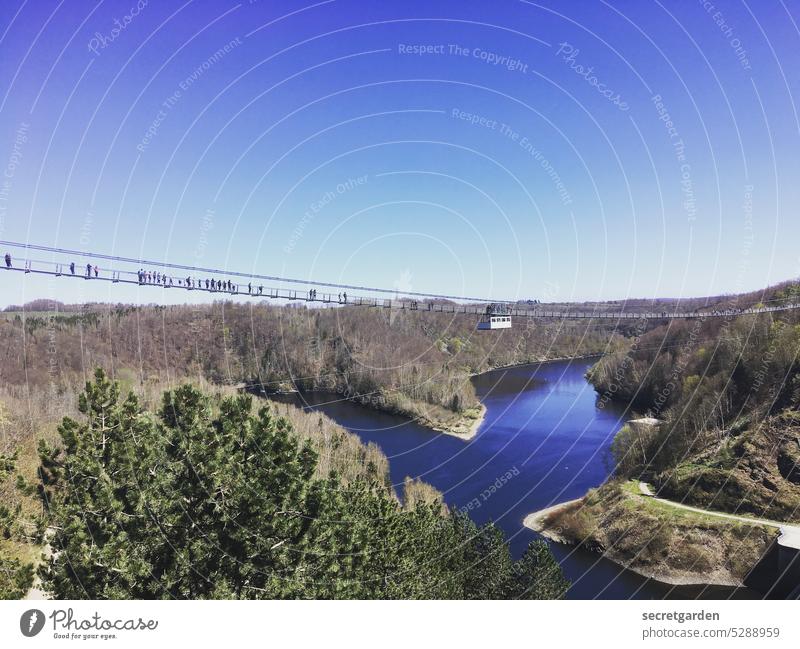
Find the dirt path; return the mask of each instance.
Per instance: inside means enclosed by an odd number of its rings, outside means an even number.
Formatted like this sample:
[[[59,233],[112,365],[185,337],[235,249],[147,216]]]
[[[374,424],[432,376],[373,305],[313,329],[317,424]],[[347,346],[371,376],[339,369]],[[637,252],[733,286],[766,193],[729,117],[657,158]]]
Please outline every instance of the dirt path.
[[[639,482],[639,490],[641,494],[668,506],[701,514],[740,522],[753,525],[760,525],[778,528],[781,534],[778,540],[781,545],[800,550],[800,526],[771,520],[726,513],[695,507],[656,496],[650,485],[644,482]]]

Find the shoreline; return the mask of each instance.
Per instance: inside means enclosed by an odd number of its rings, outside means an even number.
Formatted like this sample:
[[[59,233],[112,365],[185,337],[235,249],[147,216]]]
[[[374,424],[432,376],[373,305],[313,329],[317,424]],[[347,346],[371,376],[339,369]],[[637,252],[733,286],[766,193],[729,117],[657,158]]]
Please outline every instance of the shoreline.
[[[474,439],[485,420],[487,413],[486,405],[479,401],[480,412],[478,418],[474,419],[465,433],[454,429],[461,424],[451,427],[443,426],[430,421],[426,422],[420,417],[412,417],[414,421],[436,432],[440,432],[467,441]],[[562,357],[528,361],[509,365],[502,365],[474,373],[469,374],[470,378],[481,376],[496,371],[500,371],[553,362],[559,362],[600,358],[606,354],[598,353],[580,356]],[[463,416],[460,423],[465,423]]]
[[[478,372],[468,374],[471,378],[497,371],[519,368],[529,365],[539,365],[552,362],[559,362],[580,360],[584,360],[594,358],[601,358],[607,354],[602,352],[578,356],[572,356],[558,357],[539,360],[531,360],[508,365],[501,365]]]
[[[552,530],[546,527],[543,523],[547,517],[582,501],[582,497],[573,500],[565,501],[537,511],[527,515],[523,520],[523,525],[549,540],[570,546],[572,543],[562,535],[558,529]]]
[[[623,569],[634,573],[640,576],[671,586],[709,586],[746,587],[742,580],[732,577],[727,570],[719,569],[706,573],[686,572],[670,570],[660,570],[642,566],[632,566],[624,557],[616,556],[612,553],[603,552],[601,555]],[[549,527],[544,524],[546,518],[572,506],[582,503],[584,497],[562,502],[529,514],[523,519],[523,525],[529,529],[539,534],[548,541],[568,546],[575,546],[580,545],[572,539],[564,535],[561,527]]]
[[[470,441],[476,436],[478,431],[485,420],[487,412],[487,408],[483,403],[479,402],[479,415],[474,419],[461,417],[461,422],[472,421],[466,432],[461,432],[445,426],[437,426],[431,423],[426,423],[419,418],[415,419],[417,423],[435,432],[439,432],[445,434],[455,437],[464,441]]]
[[[450,425],[436,421],[419,414],[390,407],[381,407],[372,402],[359,400],[359,395],[354,395],[345,399],[375,412],[381,412],[405,417],[431,431],[446,434],[465,441],[470,441],[475,438],[479,429],[486,419],[487,409],[483,402],[478,401],[479,414],[476,418],[461,416],[457,423]],[[540,365],[552,362],[560,362],[603,357],[603,352],[581,356],[561,357],[539,360],[533,360],[510,365],[502,365],[467,375],[471,378],[497,371],[519,368],[530,365]],[[333,390],[303,390],[291,389],[270,391],[254,392],[259,396],[268,399],[273,396],[301,395],[305,393],[329,393],[344,396]],[[234,389],[247,391],[256,387],[241,383],[234,386]]]

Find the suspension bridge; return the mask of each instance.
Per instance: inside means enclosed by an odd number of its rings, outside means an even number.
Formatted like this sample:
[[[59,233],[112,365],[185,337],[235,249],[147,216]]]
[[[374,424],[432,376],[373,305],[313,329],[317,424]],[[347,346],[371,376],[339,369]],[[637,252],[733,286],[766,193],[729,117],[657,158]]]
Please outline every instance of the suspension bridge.
[[[204,293],[286,301],[300,301],[313,304],[379,308],[406,311],[469,315],[482,318],[483,329],[508,328],[512,318],[540,319],[626,320],[666,320],[726,317],[787,311],[800,308],[800,300],[775,301],[750,307],[684,311],[678,310],[609,310],[607,304],[601,308],[578,308],[541,304],[531,300],[514,302],[489,298],[417,292],[399,292],[393,289],[308,280],[134,258],[1,240],[0,247],[24,250],[23,257],[6,253],[2,267],[5,272],[41,275],[67,279],[137,286],[141,288]],[[33,252],[50,252],[51,259],[34,258]],[[302,288],[287,288],[274,284],[291,284]]]

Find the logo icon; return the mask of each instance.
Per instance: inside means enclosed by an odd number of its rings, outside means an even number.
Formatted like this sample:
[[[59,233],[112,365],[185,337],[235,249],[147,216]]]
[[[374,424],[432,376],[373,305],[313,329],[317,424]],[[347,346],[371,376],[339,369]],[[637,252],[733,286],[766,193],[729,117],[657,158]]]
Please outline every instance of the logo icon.
[[[20,629],[23,635],[27,637],[32,637],[37,635],[42,629],[45,623],[45,616],[43,612],[37,609],[31,609],[24,612],[20,619]]]

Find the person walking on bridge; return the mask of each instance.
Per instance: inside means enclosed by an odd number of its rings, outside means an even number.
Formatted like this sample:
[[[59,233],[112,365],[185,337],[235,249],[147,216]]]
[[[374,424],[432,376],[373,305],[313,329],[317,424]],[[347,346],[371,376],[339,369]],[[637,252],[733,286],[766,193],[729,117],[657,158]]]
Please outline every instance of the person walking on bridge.
[[[12,259],[10,254],[6,252],[5,257],[5,263],[7,268],[11,268],[12,266]]]
[[[75,263],[73,262],[71,262],[69,267],[72,275],[75,275]]]

